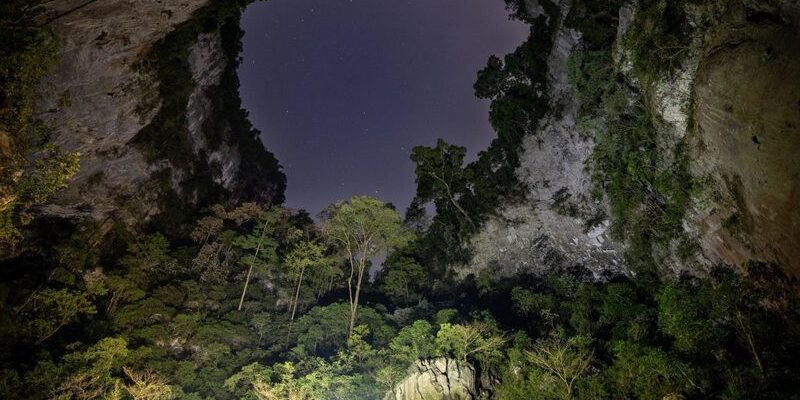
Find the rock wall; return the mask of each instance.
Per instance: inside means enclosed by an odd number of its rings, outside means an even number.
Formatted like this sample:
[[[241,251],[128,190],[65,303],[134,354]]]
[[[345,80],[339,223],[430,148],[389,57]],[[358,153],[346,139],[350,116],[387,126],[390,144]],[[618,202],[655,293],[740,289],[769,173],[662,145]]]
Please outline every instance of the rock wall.
[[[705,254],[715,261],[740,266],[751,260],[776,263],[783,266],[792,275],[800,277],[800,155],[800,74],[800,20],[797,16],[800,4],[780,3],[746,3],[742,6],[719,6],[711,10],[714,16],[724,22],[705,32],[702,51],[693,85],[692,117],[693,173],[702,179],[704,190],[697,196],[688,225],[697,231]]]
[[[684,233],[701,249],[691,260],[675,256],[674,242],[655,252],[657,260],[672,271],[701,271],[718,264],[741,266],[752,260],[780,263],[791,273],[800,276],[800,157],[800,80],[790,78],[800,75],[800,5],[795,1],[711,0],[683,2],[687,40],[681,45],[682,63],[647,80],[637,75],[628,36],[639,17],[635,1],[617,11],[619,31],[614,47],[615,69],[644,94],[647,106],[663,128],[658,139],[665,150],[680,142],[687,143],[694,188],[683,224]],[[148,64],[152,52],[172,30],[219,2],[211,0],[165,0],[157,2],[138,0],[56,0],[43,3],[37,22],[52,29],[62,43],[60,62],[43,86],[39,115],[52,129],[51,141],[66,150],[81,152],[81,168],[69,188],[41,210],[45,214],[101,220],[112,216],[133,223],[161,212],[165,184],[185,202],[202,202],[203,193],[187,192],[184,183],[198,178],[198,168],[178,165],[167,159],[149,159],[132,143],[162,110],[159,76]],[[569,58],[583,44],[581,33],[564,25],[574,1],[556,2],[561,14],[550,19],[557,26],[549,61],[550,112],[522,143],[517,177],[527,190],[524,201],[503,205],[471,241],[474,259],[456,269],[461,276],[491,270],[496,277],[581,265],[599,276],[607,272],[628,272],[623,258],[627,241],[611,237],[608,203],[594,199],[590,159],[596,146],[592,136],[576,124],[579,106],[568,74]],[[185,106],[185,136],[194,160],[201,160],[210,183],[240,198],[280,199],[281,183],[253,177],[268,175],[252,165],[252,153],[246,157],[234,138],[241,133],[228,124],[220,138],[210,140],[208,126],[217,123],[217,90],[235,61],[223,46],[220,32],[199,33],[185,55],[193,85]],[[526,0],[526,10],[533,16],[545,11],[536,1]]]
[[[221,174],[215,178],[215,182],[227,188],[233,188],[241,160],[237,150],[226,143],[222,143],[219,149],[210,150],[205,136],[204,127],[210,122],[214,112],[213,105],[209,96],[209,91],[220,84],[222,76],[229,62],[222,47],[222,41],[219,33],[209,33],[200,35],[197,42],[191,49],[188,59],[192,74],[192,79],[196,84],[189,98],[187,106],[187,118],[189,135],[191,139],[192,149],[196,154],[202,151],[210,151],[208,159],[221,165]]]
[[[40,106],[41,116],[52,129],[52,142],[66,150],[81,152],[81,168],[70,187],[44,212],[67,216],[73,216],[87,212],[99,219],[135,201],[145,216],[156,212],[152,191],[144,190],[152,170],[140,153],[127,144],[153,117],[159,108],[153,107],[145,113],[142,105],[145,100],[156,101],[158,83],[152,72],[139,70],[136,66],[149,51],[151,47],[177,25],[190,18],[193,12],[208,4],[208,0],[174,1],[81,1],[52,1],[41,5],[46,10],[42,18],[57,36],[61,44],[60,60],[45,88],[45,103]]]
[[[56,0],[42,4],[42,12],[38,19],[55,33],[62,45],[59,63],[42,87],[43,100],[39,106],[40,116],[52,130],[51,141],[66,151],[78,151],[81,155],[81,167],[68,188],[41,210],[43,214],[71,218],[88,218],[99,220],[112,216],[134,224],[162,211],[162,197],[165,191],[163,177],[156,177],[157,173],[169,170],[169,186],[187,202],[202,202],[195,193],[182,193],[182,183],[199,177],[199,171],[164,160],[149,159],[132,143],[139,132],[150,124],[162,109],[159,77],[151,59],[154,51],[174,29],[221,2],[213,0],[168,0],[158,1],[136,0]],[[226,138],[209,150],[206,125],[215,118],[212,91],[219,86],[223,75],[237,61],[228,56],[222,46],[219,31],[199,34],[186,55],[194,87],[185,108],[185,126],[180,134],[185,134],[193,152],[192,157],[212,167],[211,179],[225,191],[236,192],[246,171],[240,171],[242,157],[234,139]],[[264,185],[250,190],[264,192],[267,199],[282,199],[281,183],[260,182]],[[230,137],[251,132],[230,132]]]
[[[503,206],[498,215],[489,219],[480,233],[474,236],[471,242],[474,256],[469,264],[458,268],[461,276],[490,269],[496,278],[506,277],[519,273],[536,273],[558,268],[580,265],[588,268],[598,276],[607,272],[623,270],[622,245],[612,240],[607,231],[610,224],[605,211],[606,205],[592,199],[591,173],[585,165],[594,148],[592,137],[580,133],[575,123],[578,105],[568,78],[568,59],[581,40],[580,33],[563,26],[563,22],[570,9],[570,0],[560,3],[561,14],[555,39],[548,63],[549,72],[550,112],[539,124],[535,132],[524,139],[521,151],[521,164],[517,172],[518,178],[528,189],[525,202]],[[529,2],[527,10],[535,16],[541,14],[541,6]]]
[[[800,35],[800,3],[789,1],[681,1],[685,40],[673,53],[682,61],[654,76],[644,76],[633,67],[637,62],[630,35],[645,35],[649,32],[630,32],[640,15],[636,1],[623,5],[617,14],[618,33],[614,47],[614,68],[634,91],[640,93],[658,131],[658,140],[665,164],[674,161],[673,150],[678,142],[686,145],[693,188],[683,221],[683,236],[653,248],[654,259],[666,270],[702,274],[715,264],[742,267],[752,260],[781,264],[788,273],[800,277],[800,156],[800,79]],[[558,28],[549,62],[550,113],[523,142],[518,179],[528,187],[525,201],[500,206],[498,216],[491,218],[471,241],[474,257],[470,263],[455,268],[460,276],[489,270],[496,277],[539,272],[578,265],[587,267],[598,276],[606,272],[630,272],[624,261],[627,240],[608,234],[612,223],[607,202],[593,200],[592,164],[590,160],[595,146],[591,132],[582,131],[576,123],[577,104],[567,69],[570,55],[583,44],[581,34],[563,25]],[[698,248],[692,256],[678,255],[679,240],[695,242]],[[562,22],[573,2],[560,1]],[[527,12],[542,13],[537,2],[527,1]]]
[[[439,358],[431,360],[419,360],[411,369],[407,377],[385,396],[383,400],[472,400],[477,398],[476,383],[476,373],[472,365],[445,358]]]

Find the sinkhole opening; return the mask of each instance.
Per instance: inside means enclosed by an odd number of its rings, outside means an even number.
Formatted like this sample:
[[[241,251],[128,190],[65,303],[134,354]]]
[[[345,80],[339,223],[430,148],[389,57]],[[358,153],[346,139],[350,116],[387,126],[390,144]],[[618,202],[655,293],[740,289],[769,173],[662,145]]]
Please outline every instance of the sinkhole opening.
[[[409,158],[412,148],[418,145],[433,146],[438,138],[467,148],[471,157],[488,145],[495,135],[488,121],[489,103],[474,96],[472,85],[490,56],[508,54],[529,35],[529,27],[522,22],[510,19],[503,0],[421,0],[378,2],[370,0],[273,0],[251,4],[244,12],[241,25],[244,31],[242,59],[239,71],[241,97],[253,123],[262,133],[262,142],[280,160],[288,179],[286,202],[287,207],[307,209],[313,216],[332,202],[356,195],[370,195],[392,203],[402,213],[409,204],[416,190],[413,162]]]

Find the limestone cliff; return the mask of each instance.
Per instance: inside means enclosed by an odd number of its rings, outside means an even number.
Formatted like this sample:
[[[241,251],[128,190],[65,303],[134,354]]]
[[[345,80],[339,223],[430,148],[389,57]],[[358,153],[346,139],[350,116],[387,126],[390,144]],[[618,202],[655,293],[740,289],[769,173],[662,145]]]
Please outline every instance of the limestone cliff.
[[[794,276],[800,275],[800,171],[800,75],[800,4],[791,2],[773,4],[754,2],[743,7],[721,3],[708,10],[702,10],[703,16],[725,22],[715,24],[701,35],[689,112],[694,174],[701,178],[705,187],[695,199],[686,225],[697,232],[704,251],[712,260],[738,266],[751,259],[781,264]]]
[[[42,4],[38,22],[54,32],[61,44],[59,61],[42,88],[39,117],[51,128],[51,141],[67,151],[81,152],[81,167],[68,188],[41,210],[43,214],[65,217],[87,217],[97,220],[113,216],[133,224],[164,211],[166,207],[187,208],[228,197],[230,201],[247,199],[281,203],[285,180],[274,157],[263,149],[256,131],[252,129],[238,103],[236,68],[239,45],[238,17],[241,6],[236,2],[205,0],[128,1],[54,0]]]
[[[469,264],[459,268],[462,275],[492,268],[495,277],[505,277],[519,273],[537,273],[552,269],[578,265],[587,267],[597,275],[622,268],[622,244],[611,239],[607,231],[610,223],[605,213],[606,204],[591,197],[592,185],[591,174],[586,166],[594,147],[593,138],[578,131],[577,122],[578,103],[568,80],[567,63],[574,50],[581,42],[581,33],[564,25],[565,19],[570,10],[571,2],[566,1],[558,4],[559,15],[550,16],[549,23],[556,25],[553,43],[548,63],[549,111],[537,125],[535,131],[525,137],[520,150],[521,164],[517,171],[518,180],[527,188],[525,202],[504,205],[497,215],[488,220],[480,233],[474,236],[471,243],[475,255]],[[537,16],[545,11],[537,2],[526,2],[526,12]],[[590,219],[596,219],[592,226],[586,226]]]
[[[800,148],[800,81],[792,78],[800,75],[800,17],[800,4],[789,1],[712,1],[679,3],[685,39],[680,49],[672,50],[680,62],[649,77],[640,69],[627,72],[628,78],[639,85],[656,117],[665,122],[660,133],[664,144],[682,143],[686,149],[693,186],[682,224],[685,232],[700,248],[691,259],[675,257],[675,240],[661,250],[661,261],[675,271],[701,272],[706,267],[720,264],[739,267],[751,261],[776,263],[791,275],[800,275],[800,211],[796,206],[800,201],[800,165],[797,153]],[[623,60],[634,52],[625,47],[632,43],[623,36],[619,41]],[[645,21],[653,16],[631,7],[630,17]],[[648,35],[640,28],[622,35]]]
[[[550,15],[549,23],[556,24],[549,64],[550,112],[523,141],[517,177],[526,187],[525,201],[502,205],[497,216],[490,218],[471,242],[474,256],[469,264],[456,268],[463,275],[491,269],[496,277],[576,266],[588,267],[597,276],[609,271],[629,273],[633,268],[626,254],[645,253],[666,270],[702,273],[714,265],[742,266],[750,261],[778,263],[791,274],[800,275],[800,210],[795,206],[800,203],[800,106],[800,46],[800,5],[791,1],[611,1],[596,3],[575,0],[557,2],[559,14]],[[545,8],[534,1],[525,1],[525,11],[538,16]],[[625,136],[642,135],[637,129],[648,131],[624,148]],[[619,170],[608,171],[609,165],[619,165]],[[607,69],[606,76],[594,71]]]
[[[522,140],[516,176],[524,191],[523,199],[501,205],[471,240],[472,260],[456,268],[459,276],[491,270],[496,277],[584,265],[596,275],[633,271],[631,254],[650,257],[665,269],[701,273],[714,265],[740,266],[752,260],[779,264],[794,275],[800,274],[800,157],[800,79],[800,28],[800,4],[790,0],[711,0],[647,1],[530,0],[518,2],[531,19],[546,14],[550,37],[535,38],[550,43],[547,77],[548,111]],[[36,23],[51,30],[60,41],[59,62],[42,86],[38,114],[50,129],[50,141],[66,151],[81,153],[81,167],[68,188],[40,210],[40,214],[101,220],[111,217],[131,223],[224,199],[281,202],[285,180],[275,159],[262,146],[238,100],[236,70],[240,33],[238,26],[240,3],[210,0],[142,1],[52,0],[38,7]]]

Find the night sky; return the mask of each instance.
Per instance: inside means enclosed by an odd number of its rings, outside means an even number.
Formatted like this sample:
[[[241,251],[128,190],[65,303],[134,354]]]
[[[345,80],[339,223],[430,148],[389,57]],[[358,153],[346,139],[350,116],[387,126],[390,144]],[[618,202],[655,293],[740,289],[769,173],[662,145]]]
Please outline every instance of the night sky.
[[[485,148],[494,136],[488,121],[488,103],[475,98],[472,89],[477,74],[491,54],[504,55],[523,42],[529,32],[526,25],[509,19],[502,0],[272,0],[252,4],[243,16],[244,42],[243,62],[240,69],[242,99],[254,125],[262,131],[262,140],[281,162],[288,177],[287,206],[306,209],[314,215],[330,203],[357,194],[368,194],[393,203],[403,213],[415,192],[413,164],[409,159],[410,150],[417,145],[433,145],[438,137],[466,147],[472,155]]]

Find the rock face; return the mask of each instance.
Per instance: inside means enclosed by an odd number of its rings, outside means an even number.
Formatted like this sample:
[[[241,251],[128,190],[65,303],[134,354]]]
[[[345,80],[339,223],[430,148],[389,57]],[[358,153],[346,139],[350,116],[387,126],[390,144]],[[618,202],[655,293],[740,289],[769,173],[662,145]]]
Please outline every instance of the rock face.
[[[471,400],[476,399],[476,374],[474,368],[468,364],[445,358],[439,358],[432,360],[420,360],[411,369],[409,375],[384,397],[384,400]]]
[[[70,188],[46,212],[68,216],[79,212],[80,204],[91,204],[94,217],[99,218],[120,208],[120,204],[129,204],[134,196],[151,195],[152,191],[143,190],[152,170],[140,153],[127,144],[155,115],[157,108],[141,114],[143,100],[157,97],[157,81],[154,75],[135,68],[152,46],[178,24],[188,19],[194,12],[207,4],[207,0],[150,2],[106,1],[83,1],[53,1],[43,5],[46,9],[44,19],[60,40],[62,47],[59,62],[50,81],[50,104],[42,104],[43,117],[52,130],[52,141],[64,149],[81,153],[81,169]],[[155,199],[140,199],[136,202],[143,206]],[[142,210],[146,216],[156,210]],[[56,103],[60,97],[69,101]]]
[[[689,151],[691,172],[696,185],[684,221],[685,232],[696,240],[701,250],[692,262],[680,262],[667,249],[663,255],[664,264],[673,270],[700,273],[712,264],[742,267],[751,261],[780,264],[789,275],[799,276],[800,216],[798,187],[800,170],[797,154],[800,149],[800,81],[788,78],[800,75],[800,31],[799,4],[794,2],[760,2],[745,0],[726,2],[709,0],[703,3],[685,6],[689,35],[685,59],[678,67],[659,76],[651,87],[642,88],[649,93],[653,110],[671,129],[662,132],[664,142],[673,143],[683,140]],[[637,81],[630,73],[629,79]]]
[[[54,0],[43,4],[39,20],[56,34],[62,45],[59,63],[43,86],[44,100],[39,106],[40,116],[52,129],[51,141],[66,151],[76,151],[81,153],[81,168],[68,189],[64,191],[49,205],[43,208],[42,213],[68,218],[83,217],[103,219],[112,215],[134,223],[161,211],[160,198],[164,193],[164,178],[156,179],[153,174],[169,169],[168,186],[191,201],[200,201],[194,193],[182,193],[182,183],[197,177],[197,170],[166,161],[149,159],[131,143],[140,131],[151,123],[161,110],[163,104],[159,94],[159,76],[153,67],[152,52],[155,46],[162,46],[164,38],[178,26],[220,2],[212,0],[166,0],[160,1],[130,0]],[[210,92],[219,85],[224,72],[236,62],[223,51],[219,31],[199,34],[186,59],[194,86],[185,108],[185,125],[180,133],[186,135],[196,159],[213,167],[212,180],[226,191],[236,192],[240,183],[241,154],[234,141],[223,139],[213,150],[208,148],[206,126],[215,116]],[[281,198],[279,183],[271,187],[267,184],[259,189],[269,198]],[[241,133],[232,131],[231,137]]]
[[[788,4],[782,8],[764,6],[740,9],[722,9],[727,23],[724,28],[708,34],[694,82],[693,121],[691,128],[694,134],[694,174],[704,178],[706,189],[697,199],[691,224],[699,233],[705,253],[713,259],[732,265],[741,265],[750,260],[779,263],[793,276],[800,276],[800,158],[800,78],[800,35],[800,19],[788,20],[800,7],[797,3],[790,8]]]
[[[525,137],[521,152],[521,165],[517,172],[519,179],[529,189],[524,203],[509,205],[500,210],[499,216],[491,218],[480,233],[473,238],[471,244],[475,255],[469,264],[458,269],[462,275],[490,269],[494,277],[505,277],[519,273],[537,273],[552,269],[580,265],[588,268],[597,275],[610,271],[622,270],[622,246],[611,239],[607,232],[610,222],[604,215],[605,205],[592,200],[591,173],[585,165],[595,146],[591,137],[581,134],[576,126],[578,104],[568,79],[568,59],[580,41],[580,33],[562,26],[557,32],[548,63],[549,74],[550,112],[540,123],[535,133]],[[561,23],[569,11],[569,0],[561,3]],[[540,8],[530,4],[527,9],[537,14]],[[588,219],[599,216],[601,221],[595,221],[589,226]]]
[[[751,261],[778,263],[790,274],[800,276],[800,136],[800,80],[793,78],[800,76],[800,3],[792,1],[709,0],[702,2],[678,2],[685,17],[682,62],[655,76],[639,76],[635,70],[629,30],[641,16],[634,2],[624,5],[618,12],[618,33],[614,49],[614,70],[622,74],[634,91],[640,93],[658,131],[658,141],[667,162],[672,160],[671,150],[679,143],[685,144],[694,187],[682,223],[685,237],[694,242],[699,250],[689,258],[679,255],[677,239],[652,251],[663,269],[701,274],[714,265],[741,267]],[[592,201],[592,166],[590,161],[595,145],[591,133],[582,132],[576,121],[578,107],[568,73],[568,59],[582,44],[581,34],[562,25],[557,29],[549,64],[550,113],[523,142],[518,179],[528,187],[525,202],[503,205],[472,240],[473,261],[456,269],[460,276],[491,270],[494,277],[539,272],[576,265],[586,266],[597,275],[607,271],[629,272],[623,260],[626,241],[608,235],[610,224],[608,203]],[[527,11],[538,15],[543,11],[536,1],[528,1]],[[569,13],[571,1],[560,1],[562,18]]]
[[[220,110],[220,86],[230,85],[235,59],[219,29],[195,33],[190,44],[180,53],[190,84],[177,133],[155,124],[166,107],[159,89],[164,86],[150,58],[172,31],[224,2],[215,0],[55,0],[42,3],[38,22],[54,31],[62,44],[60,62],[43,86],[39,115],[52,129],[51,141],[66,151],[81,152],[81,168],[69,188],[41,210],[45,214],[103,220],[112,216],[132,224],[162,211],[165,192],[174,196],[180,204],[201,203],[209,195],[196,187],[212,187],[234,201],[245,199],[280,202],[283,182],[276,161],[259,145],[243,145],[237,138],[253,134],[251,129],[221,118],[240,110]],[[717,264],[741,266],[752,260],[778,263],[793,275],[800,276],[800,141],[800,79],[800,26],[800,4],[793,0],[677,1],[685,17],[682,62],[654,77],[637,76],[629,40],[631,27],[643,17],[632,1],[617,12],[618,33],[614,49],[615,69],[645,98],[644,105],[658,122],[660,146],[667,150],[679,142],[686,145],[694,188],[682,225],[685,234],[701,249],[693,258],[677,257],[674,242],[654,251],[659,262],[672,271],[700,272]],[[609,204],[595,200],[590,160],[595,149],[594,137],[577,124],[579,107],[569,76],[569,57],[583,45],[581,34],[566,24],[573,0],[554,1],[561,14],[550,18],[555,27],[548,65],[550,111],[522,143],[517,178],[528,189],[523,202],[502,205],[471,241],[474,257],[468,264],[456,267],[460,276],[490,270],[495,278],[581,265],[599,276],[607,272],[628,272],[623,260],[626,242],[610,237]],[[147,127],[156,132],[148,145],[158,148],[173,135],[180,135],[192,162],[182,166],[167,157],[153,158],[133,144]],[[525,0],[526,10],[534,17],[546,11],[536,0]],[[269,159],[273,166],[260,164],[255,159]]]

